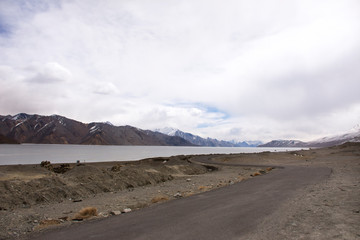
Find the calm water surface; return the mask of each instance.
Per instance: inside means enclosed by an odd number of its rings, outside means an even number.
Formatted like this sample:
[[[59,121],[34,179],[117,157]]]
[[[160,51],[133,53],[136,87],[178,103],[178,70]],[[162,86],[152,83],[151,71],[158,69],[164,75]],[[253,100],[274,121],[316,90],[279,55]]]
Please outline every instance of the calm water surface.
[[[16,145],[0,144],[0,165],[17,164],[36,164],[46,160],[55,163],[69,163],[78,161],[85,162],[119,161],[130,161],[153,157],[167,157],[177,155],[202,154],[229,153],[250,153],[268,151],[288,151],[301,149],[299,148],[257,148],[235,147],[185,147],[163,146],[125,146],[83,145],[41,144],[24,144]]]

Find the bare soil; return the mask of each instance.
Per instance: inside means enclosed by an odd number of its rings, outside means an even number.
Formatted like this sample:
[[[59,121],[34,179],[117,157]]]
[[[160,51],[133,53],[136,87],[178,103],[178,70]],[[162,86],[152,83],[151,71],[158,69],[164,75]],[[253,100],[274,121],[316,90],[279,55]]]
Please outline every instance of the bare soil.
[[[148,206],[214,189],[241,181],[245,181],[262,174],[271,174],[271,171],[279,171],[265,166],[329,166],[333,172],[328,180],[307,187],[298,191],[295,197],[285,202],[278,211],[264,219],[256,232],[241,239],[360,239],[360,144],[347,144],[338,147],[300,151],[272,153],[268,152],[249,154],[209,155],[178,156],[167,158],[156,158],[133,162],[103,162],[83,164],[55,165],[43,163],[42,165],[20,165],[0,166],[0,239],[23,239],[35,232],[50,228],[82,223],[75,217],[81,209],[88,207],[95,208],[96,212],[88,218],[103,218],[113,214],[140,209]],[[261,167],[245,167],[204,164],[198,163],[200,159],[207,158],[214,162],[232,164],[264,165]]]

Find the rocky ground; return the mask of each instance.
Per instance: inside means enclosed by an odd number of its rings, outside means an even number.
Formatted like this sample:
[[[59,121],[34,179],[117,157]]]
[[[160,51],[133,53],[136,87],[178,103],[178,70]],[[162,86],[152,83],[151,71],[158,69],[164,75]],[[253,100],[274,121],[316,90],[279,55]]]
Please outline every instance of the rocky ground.
[[[305,151],[274,153],[269,152],[249,154],[183,156],[149,159],[136,162],[123,162],[91,163],[84,165],[54,165],[47,163],[40,165],[26,165],[0,166],[0,239],[22,239],[31,236],[31,232],[72,224],[80,224],[88,218],[100,218],[137,210],[150,205],[188,196],[238,182],[250,180],[250,178],[280,170],[266,167],[274,165],[288,166],[292,165],[305,166],[327,166],[333,171],[329,179],[299,190],[294,198],[284,202],[278,211],[269,216],[257,227],[258,231],[254,234],[247,236],[244,239],[360,239],[360,144],[348,144],[342,146],[324,149],[312,149]],[[244,167],[200,164],[197,160],[206,158],[218,163],[261,164],[265,167]],[[86,206],[96,210],[90,216],[78,217],[77,213]]]
[[[279,153],[271,157],[262,158],[260,162],[264,164],[274,163],[282,165],[324,166],[332,169],[332,173],[329,179],[307,187],[297,192],[296,196],[283,204],[280,209],[273,214],[267,217],[257,228],[256,234],[251,234],[240,239],[254,240],[279,239],[288,239],[305,240],[309,239],[324,240],[351,240],[360,239],[360,143],[348,143],[344,145],[335,147],[305,151],[292,152],[293,157],[287,157],[285,153]],[[243,158],[242,162],[248,162],[249,158]],[[236,158],[232,160],[228,160],[239,162]]]

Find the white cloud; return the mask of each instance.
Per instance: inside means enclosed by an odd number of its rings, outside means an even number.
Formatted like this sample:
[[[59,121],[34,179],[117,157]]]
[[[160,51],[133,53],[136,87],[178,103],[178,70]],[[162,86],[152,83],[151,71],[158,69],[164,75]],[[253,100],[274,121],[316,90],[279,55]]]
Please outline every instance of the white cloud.
[[[72,75],[69,70],[59,64],[55,62],[48,62],[42,66],[38,64],[33,64],[30,66],[26,68],[27,75],[31,77],[25,80],[36,83],[52,83],[66,81],[70,80]]]
[[[107,82],[103,83],[100,82],[95,84],[95,88],[93,92],[97,94],[107,95],[111,94],[115,94],[119,91],[116,86],[112,83],[111,82]]]
[[[57,113],[84,121],[110,121],[116,124],[127,124],[145,128],[152,128],[168,126],[210,137],[248,139],[296,138],[309,139],[330,132],[341,131],[358,123],[360,99],[358,92],[360,72],[358,66],[360,62],[360,4],[356,1],[226,1],[123,1],[108,0],[104,1],[60,1],[56,4],[43,1],[22,3],[14,1],[0,1],[0,51],[2,55],[0,62],[1,99],[0,112],[7,114],[22,112],[35,112],[41,114]]]

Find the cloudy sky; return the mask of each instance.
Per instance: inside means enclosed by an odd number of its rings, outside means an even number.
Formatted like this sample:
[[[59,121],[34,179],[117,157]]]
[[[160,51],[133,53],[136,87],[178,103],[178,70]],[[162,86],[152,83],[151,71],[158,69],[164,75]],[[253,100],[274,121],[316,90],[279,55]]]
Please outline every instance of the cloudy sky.
[[[222,139],[255,140],[288,139],[313,140],[320,137],[344,132],[360,122],[360,2],[356,0],[298,0],[229,0],[225,1],[199,0],[53,0],[0,0],[0,115],[14,114],[22,112],[46,115],[57,114],[85,122],[109,121],[116,125],[130,125],[145,129],[172,127],[203,136]]]

